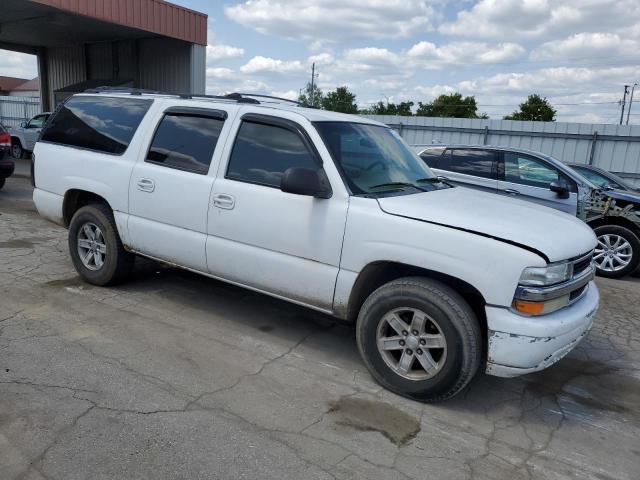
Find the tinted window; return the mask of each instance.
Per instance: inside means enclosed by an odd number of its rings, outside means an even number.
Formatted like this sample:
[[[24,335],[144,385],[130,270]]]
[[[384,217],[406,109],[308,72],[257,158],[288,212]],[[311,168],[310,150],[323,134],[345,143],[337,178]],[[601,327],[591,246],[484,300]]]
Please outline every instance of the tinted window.
[[[198,116],[169,114],[164,117],[157,130],[145,161],[177,169],[203,174],[207,173],[224,121],[220,119]]]
[[[39,128],[43,127],[48,117],[48,115],[39,115],[37,116],[32,118],[29,123],[28,126],[30,128]]]
[[[441,168],[437,165],[439,164],[439,160],[443,153],[444,149],[430,149],[421,153],[420,156],[430,168]]]
[[[485,178],[493,179],[497,178],[494,167],[496,155],[492,151],[455,149],[449,150],[441,157],[437,168],[453,172],[460,173]]]
[[[280,187],[282,174],[289,168],[296,167],[318,169],[319,165],[315,162],[314,158],[307,148],[302,138],[298,133],[282,127],[247,121],[243,121],[237,136],[231,156],[227,173],[227,178],[276,187]]]
[[[55,117],[49,122],[41,137],[42,141],[56,143],[113,154],[121,154],[125,152],[138,127],[151,104],[152,100],[121,98],[77,96],[71,98],[57,110]]]
[[[572,181],[554,167],[539,159],[521,154],[506,152],[504,159],[504,179],[508,182],[548,189],[551,183],[561,178],[567,181],[575,192],[575,182]]]

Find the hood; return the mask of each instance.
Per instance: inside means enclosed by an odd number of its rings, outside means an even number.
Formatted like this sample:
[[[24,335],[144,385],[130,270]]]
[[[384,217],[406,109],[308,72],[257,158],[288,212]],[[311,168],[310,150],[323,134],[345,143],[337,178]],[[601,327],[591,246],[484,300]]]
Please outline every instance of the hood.
[[[640,207],[640,193],[637,193],[629,191],[614,189],[616,190],[600,190],[600,192],[604,197],[608,197],[616,200],[620,200],[635,204]]]
[[[535,204],[489,193],[480,192],[462,187],[458,187],[417,194],[381,198],[377,199],[381,208],[386,213],[451,227],[494,238],[539,252],[551,262],[565,260],[585,253],[596,247],[596,239],[594,233],[585,223],[568,214]]]

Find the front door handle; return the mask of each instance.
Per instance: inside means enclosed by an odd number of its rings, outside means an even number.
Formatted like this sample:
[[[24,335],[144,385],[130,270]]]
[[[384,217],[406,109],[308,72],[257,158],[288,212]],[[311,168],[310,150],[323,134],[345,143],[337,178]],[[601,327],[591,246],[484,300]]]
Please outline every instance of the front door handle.
[[[226,194],[215,194],[213,198],[213,204],[217,207],[222,209],[226,209],[230,210],[234,208],[235,204],[235,200],[233,196]]]
[[[137,183],[138,189],[145,192],[153,192],[155,188],[155,183],[152,179],[142,178],[137,181]]]
[[[514,189],[503,189],[502,192],[509,195],[519,195],[520,193],[520,192]]]

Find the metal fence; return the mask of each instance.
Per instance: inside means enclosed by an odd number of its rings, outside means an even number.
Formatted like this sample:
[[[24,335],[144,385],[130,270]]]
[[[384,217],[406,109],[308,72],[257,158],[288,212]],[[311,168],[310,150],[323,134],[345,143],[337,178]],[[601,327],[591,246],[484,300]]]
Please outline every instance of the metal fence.
[[[41,109],[39,97],[0,96],[0,123],[7,127],[11,127],[18,126],[21,122],[29,119],[40,112]]]
[[[400,133],[409,144],[475,144],[513,147],[539,151],[554,157],[566,163],[591,164],[616,173],[640,186],[640,125],[617,125],[550,122],[526,122],[514,121],[424,117],[409,117],[378,115],[368,117],[389,125]]]

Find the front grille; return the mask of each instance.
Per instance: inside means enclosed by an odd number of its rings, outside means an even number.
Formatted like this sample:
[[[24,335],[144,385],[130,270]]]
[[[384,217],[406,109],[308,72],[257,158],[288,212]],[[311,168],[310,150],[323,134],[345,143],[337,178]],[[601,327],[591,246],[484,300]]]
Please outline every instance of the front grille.
[[[579,298],[585,291],[588,287],[588,285],[585,285],[571,292],[569,298],[569,302],[572,302]]]
[[[590,267],[592,260],[593,256],[593,252],[590,253],[577,259],[574,263],[574,276],[579,275]]]

